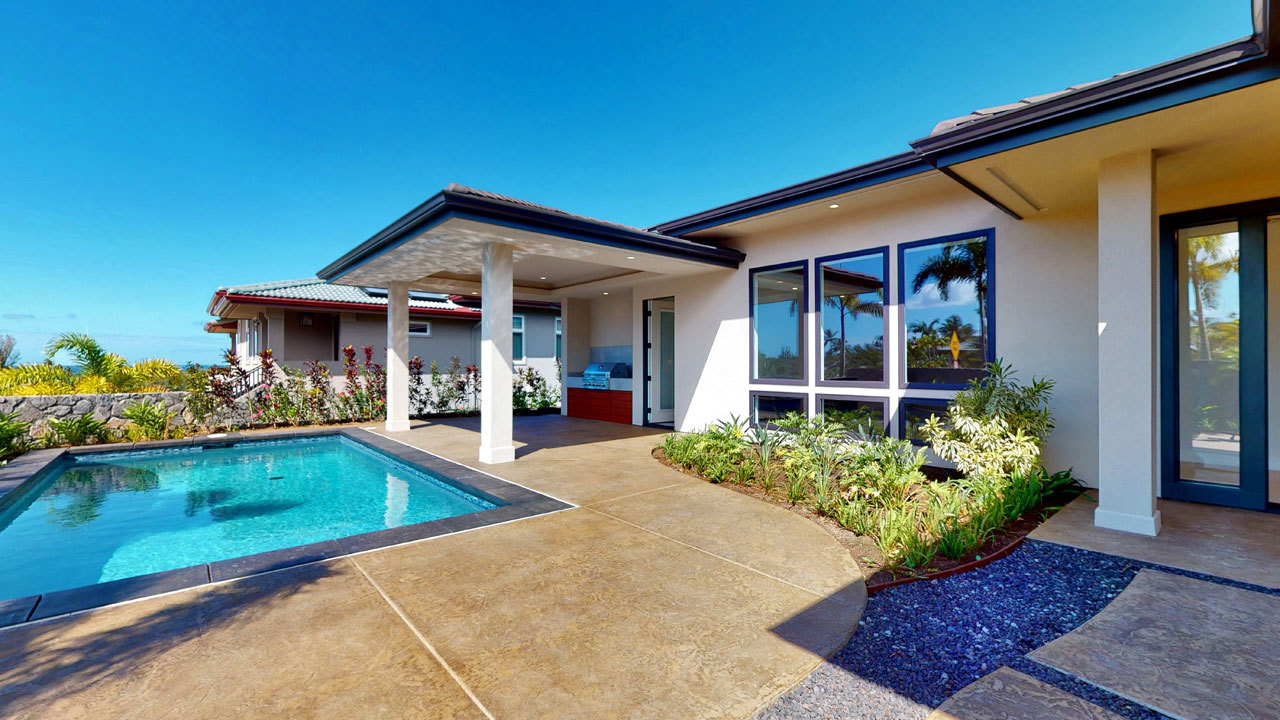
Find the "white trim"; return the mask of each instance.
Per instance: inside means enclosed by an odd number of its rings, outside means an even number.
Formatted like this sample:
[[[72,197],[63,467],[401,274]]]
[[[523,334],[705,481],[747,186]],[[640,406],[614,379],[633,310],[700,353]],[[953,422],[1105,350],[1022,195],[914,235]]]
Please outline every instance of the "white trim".
[[[431,321],[420,321],[418,322],[411,322],[409,326],[409,337],[431,337]],[[425,326],[427,330],[423,331],[414,330],[414,326]]]
[[[1098,527],[1156,537],[1161,530],[1161,515],[1158,509],[1151,516],[1130,514],[1110,510],[1099,507],[1094,510],[1094,524]]]
[[[512,364],[521,365],[527,364],[528,358],[528,353],[526,345],[527,337],[525,331],[525,314],[513,314],[511,326],[512,328]],[[521,356],[517,357],[513,354],[515,345],[514,339],[516,335],[520,335],[520,348],[522,352]]]

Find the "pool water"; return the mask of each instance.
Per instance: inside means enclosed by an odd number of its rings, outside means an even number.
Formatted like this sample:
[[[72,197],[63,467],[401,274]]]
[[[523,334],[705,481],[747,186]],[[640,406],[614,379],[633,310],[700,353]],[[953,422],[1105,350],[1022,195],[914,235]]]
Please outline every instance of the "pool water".
[[[62,466],[0,515],[0,600],[44,593],[475,512],[496,507],[403,462],[344,437],[333,435],[310,438],[248,442],[217,448],[194,447],[84,454]]]

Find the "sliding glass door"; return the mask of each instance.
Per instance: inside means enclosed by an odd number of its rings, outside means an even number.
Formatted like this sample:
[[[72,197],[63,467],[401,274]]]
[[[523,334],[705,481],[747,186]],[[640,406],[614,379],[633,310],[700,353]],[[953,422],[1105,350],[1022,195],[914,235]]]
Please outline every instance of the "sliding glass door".
[[[1161,222],[1162,432],[1162,494],[1169,498],[1257,509],[1267,506],[1270,456],[1280,460],[1280,443],[1275,453],[1270,452],[1268,401],[1268,306],[1280,293],[1269,293],[1267,265],[1270,246],[1267,236],[1268,205],[1255,203],[1167,216]]]

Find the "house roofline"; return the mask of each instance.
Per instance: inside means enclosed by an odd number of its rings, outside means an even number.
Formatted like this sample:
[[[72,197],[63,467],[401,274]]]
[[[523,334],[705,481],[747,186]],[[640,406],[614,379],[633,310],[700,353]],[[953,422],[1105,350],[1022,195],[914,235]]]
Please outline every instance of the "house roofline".
[[[453,217],[494,223],[528,231],[641,252],[664,255],[718,266],[736,268],[746,256],[737,250],[699,243],[636,228],[631,228],[492,196],[446,188],[316,273],[321,279],[331,280],[382,253]]]
[[[948,171],[948,166],[986,155],[1042,141],[1280,78],[1280,0],[1254,0],[1254,35],[1074,90],[1051,98],[960,125],[947,131],[911,142],[909,151],[652,226],[649,230],[680,236],[935,169],[939,170],[1001,210],[1019,219],[1018,215]]]
[[[387,305],[331,301],[235,294],[219,290],[210,306],[209,314],[220,316],[218,310],[222,305],[232,303],[299,308],[323,309],[358,312],[385,315],[387,311]],[[480,311],[467,308],[444,309],[409,307],[410,315],[476,319],[480,318]]]

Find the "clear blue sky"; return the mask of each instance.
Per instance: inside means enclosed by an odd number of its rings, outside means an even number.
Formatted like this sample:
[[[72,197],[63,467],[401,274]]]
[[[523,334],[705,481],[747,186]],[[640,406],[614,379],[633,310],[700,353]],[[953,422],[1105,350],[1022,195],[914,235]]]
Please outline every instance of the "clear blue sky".
[[[941,119],[1183,55],[1249,34],[1249,0],[1017,2],[843,2],[761,8],[737,2],[585,4],[507,3],[379,3],[362,12],[347,2],[0,3],[0,333],[15,334],[25,360],[37,360],[50,333],[86,330],[125,356],[214,362],[226,339],[202,333],[207,301],[217,285],[308,276],[447,184],[460,182],[615,221],[648,225],[904,150]]]

